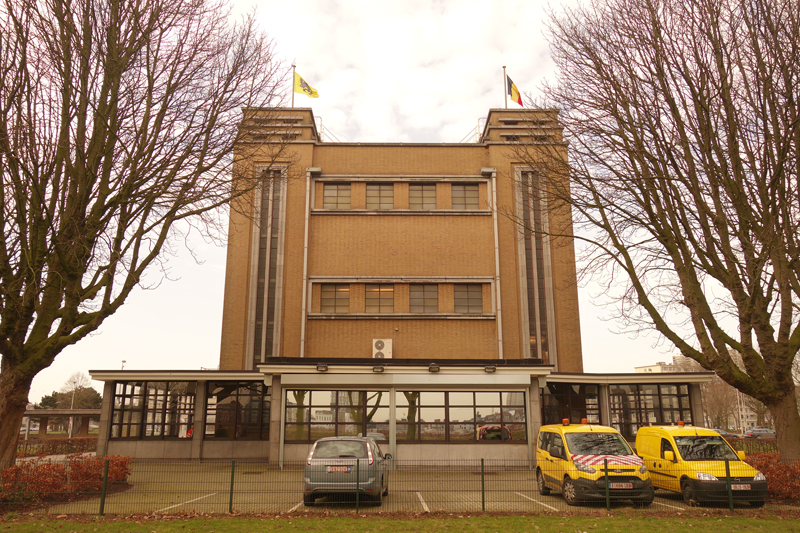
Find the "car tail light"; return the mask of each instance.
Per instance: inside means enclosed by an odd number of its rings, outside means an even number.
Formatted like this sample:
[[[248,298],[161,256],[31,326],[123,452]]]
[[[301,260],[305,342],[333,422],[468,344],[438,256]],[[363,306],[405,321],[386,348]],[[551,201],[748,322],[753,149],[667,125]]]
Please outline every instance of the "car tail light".
[[[307,460],[307,465],[311,465],[311,459],[314,453],[317,443],[318,442],[315,442],[310,451]]]
[[[372,465],[374,462],[374,457],[371,448],[371,446],[367,445],[368,453],[369,465]]]

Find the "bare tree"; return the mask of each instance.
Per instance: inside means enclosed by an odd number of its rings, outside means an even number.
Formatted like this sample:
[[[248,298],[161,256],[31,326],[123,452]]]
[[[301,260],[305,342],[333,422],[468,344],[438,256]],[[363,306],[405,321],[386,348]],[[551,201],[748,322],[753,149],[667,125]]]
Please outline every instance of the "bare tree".
[[[249,132],[238,127],[243,110],[279,105],[286,70],[274,59],[272,43],[256,29],[253,14],[236,23],[229,22],[230,11],[218,0],[45,0],[34,2],[0,0],[0,165],[2,177],[0,273],[0,462],[12,460],[32,378],[65,348],[90,334],[121,306],[149,267],[158,266],[163,253],[188,227],[217,235],[221,206],[250,192],[260,181],[252,174],[233,174],[233,146]],[[272,159],[279,157],[286,144],[268,143]]]
[[[800,423],[791,368],[800,347],[797,306],[800,301],[800,109],[797,90],[800,85],[800,6],[797,0],[595,0],[590,5],[550,16],[549,37],[559,73],[557,81],[545,88],[545,105],[559,108],[569,146],[570,164],[557,157],[542,159],[542,145],[518,144],[517,157],[547,177],[538,193],[570,205],[575,218],[575,235],[584,242],[582,264],[619,304],[617,308],[629,329],[654,328],[685,355],[770,408],[783,460],[800,460]],[[742,354],[741,368],[730,356],[733,350]]]

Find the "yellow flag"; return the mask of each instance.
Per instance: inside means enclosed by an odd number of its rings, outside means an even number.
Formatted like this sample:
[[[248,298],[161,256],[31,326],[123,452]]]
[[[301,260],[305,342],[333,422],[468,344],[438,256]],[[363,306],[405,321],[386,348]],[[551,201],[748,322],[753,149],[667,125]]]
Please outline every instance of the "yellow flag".
[[[294,75],[294,92],[306,94],[308,96],[312,98],[318,98],[319,96],[317,90],[310,86],[300,75],[295,72]]]

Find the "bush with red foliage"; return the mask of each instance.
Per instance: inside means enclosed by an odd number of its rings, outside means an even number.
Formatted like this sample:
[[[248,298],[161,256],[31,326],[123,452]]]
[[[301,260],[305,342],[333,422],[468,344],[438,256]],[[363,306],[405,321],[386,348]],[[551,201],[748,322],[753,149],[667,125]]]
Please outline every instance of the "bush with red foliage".
[[[746,459],[747,462],[766,476],[768,484],[770,500],[800,500],[800,461],[781,462],[779,453],[758,453],[749,454]]]
[[[2,492],[0,492],[0,502],[29,502],[62,501],[75,498],[87,494],[96,494],[101,492],[105,460],[109,459],[108,483],[125,483],[131,472],[132,457],[115,455],[105,457],[87,456],[75,454],[67,456],[66,462],[53,462],[44,457],[24,461],[2,470]]]

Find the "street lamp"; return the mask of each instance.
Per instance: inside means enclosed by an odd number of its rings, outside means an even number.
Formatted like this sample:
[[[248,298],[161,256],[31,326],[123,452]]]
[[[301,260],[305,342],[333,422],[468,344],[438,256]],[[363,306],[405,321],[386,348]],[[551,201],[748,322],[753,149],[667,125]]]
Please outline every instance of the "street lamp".
[[[75,395],[77,387],[77,380],[72,381],[73,387],[71,402],[70,410],[74,409],[74,403]],[[71,414],[69,421],[69,427],[68,438],[71,439],[73,432],[73,417]]]
[[[124,366],[126,362],[126,360],[122,360],[121,363],[122,363],[121,370],[124,370]]]

